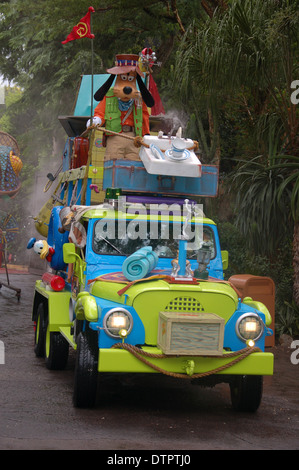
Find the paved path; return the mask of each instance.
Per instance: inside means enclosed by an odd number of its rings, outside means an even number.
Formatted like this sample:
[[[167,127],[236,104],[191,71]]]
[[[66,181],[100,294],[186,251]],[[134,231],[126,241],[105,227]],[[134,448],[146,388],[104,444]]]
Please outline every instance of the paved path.
[[[71,354],[66,371],[50,371],[46,369],[43,359],[36,358],[33,351],[33,326],[31,320],[31,310],[35,279],[40,276],[29,274],[10,275],[10,283],[22,289],[19,303],[14,292],[2,287],[0,291],[0,340],[5,348],[5,364],[0,364],[0,449],[97,449],[109,451],[133,450],[145,450],[157,453],[167,450],[174,453],[205,449],[299,449],[299,365],[292,365],[290,361],[291,350],[285,351],[279,347],[272,349],[275,355],[275,376],[265,378],[263,402],[256,414],[234,413],[231,408],[228,385],[222,384],[210,389],[201,388],[167,377],[159,377],[154,374],[143,377],[108,378],[102,382],[99,406],[94,410],[77,410],[72,406],[74,354]],[[0,273],[0,279],[5,280],[5,275]]]

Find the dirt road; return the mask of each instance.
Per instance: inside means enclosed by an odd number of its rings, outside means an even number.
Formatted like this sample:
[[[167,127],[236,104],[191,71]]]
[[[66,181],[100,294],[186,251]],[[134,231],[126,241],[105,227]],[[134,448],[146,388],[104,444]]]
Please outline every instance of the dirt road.
[[[35,280],[39,275],[10,275],[10,283],[22,289],[19,303],[14,292],[2,287],[0,291],[0,341],[5,351],[5,363],[0,365],[0,449],[96,449],[110,451],[135,450],[185,452],[194,450],[249,449],[299,449],[299,365],[293,365],[290,360],[291,350],[285,350],[279,346],[272,349],[275,356],[275,373],[273,377],[265,378],[262,404],[256,414],[237,413],[232,411],[228,385],[222,384],[210,389],[201,388],[170,378],[153,374],[143,377],[108,378],[102,385],[99,404],[95,410],[75,409],[72,404],[74,355],[71,353],[66,371],[48,371],[42,359],[36,358],[33,351],[33,326],[31,320],[31,308]],[[0,273],[0,280],[5,281],[5,275]]]

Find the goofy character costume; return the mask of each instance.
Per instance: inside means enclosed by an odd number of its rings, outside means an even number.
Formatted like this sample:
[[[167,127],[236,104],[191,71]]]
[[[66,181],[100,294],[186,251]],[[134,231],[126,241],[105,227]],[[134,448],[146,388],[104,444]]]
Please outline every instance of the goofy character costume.
[[[108,69],[107,72],[111,74],[109,78],[94,95],[95,100],[100,102],[95,109],[92,124],[103,126],[104,124],[107,131],[106,135],[106,145],[105,160],[117,159],[132,160],[139,160],[139,150],[136,148],[132,139],[126,139],[121,136],[109,135],[109,130],[120,134],[125,133],[129,136],[142,136],[150,133],[149,124],[149,116],[148,107],[152,107],[155,103],[153,98],[142,80],[143,74],[140,70],[138,64],[139,56],[134,54],[120,54],[116,56],[115,67]],[[114,80],[116,75],[115,85],[111,87]],[[140,91],[137,90],[136,81],[137,81]],[[87,127],[91,124],[89,119],[87,123]]]

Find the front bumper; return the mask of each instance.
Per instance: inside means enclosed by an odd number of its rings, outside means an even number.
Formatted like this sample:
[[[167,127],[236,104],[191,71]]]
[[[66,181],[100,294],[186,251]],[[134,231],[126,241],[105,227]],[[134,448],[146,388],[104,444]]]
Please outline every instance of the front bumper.
[[[188,356],[177,356],[165,358],[146,358],[147,361],[165,371],[173,373],[190,375],[190,364],[192,361],[192,375],[204,373],[213,371],[226,364],[232,363],[237,358],[225,358],[226,352],[224,350],[224,357]],[[136,357],[131,352],[121,349],[99,349],[98,372],[105,372],[144,373],[155,373],[157,371]],[[242,360],[223,370],[217,372],[217,374],[234,375],[273,375],[274,357],[272,353],[264,352],[253,352]],[[143,351],[153,354],[163,354],[160,349],[153,347],[143,347]]]

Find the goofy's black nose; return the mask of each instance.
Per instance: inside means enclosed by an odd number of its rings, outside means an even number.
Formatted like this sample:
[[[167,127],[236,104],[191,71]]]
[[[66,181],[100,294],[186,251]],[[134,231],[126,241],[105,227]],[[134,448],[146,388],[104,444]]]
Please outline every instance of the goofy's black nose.
[[[123,90],[124,94],[128,95],[131,94],[132,90],[132,88],[127,86],[123,88]]]

